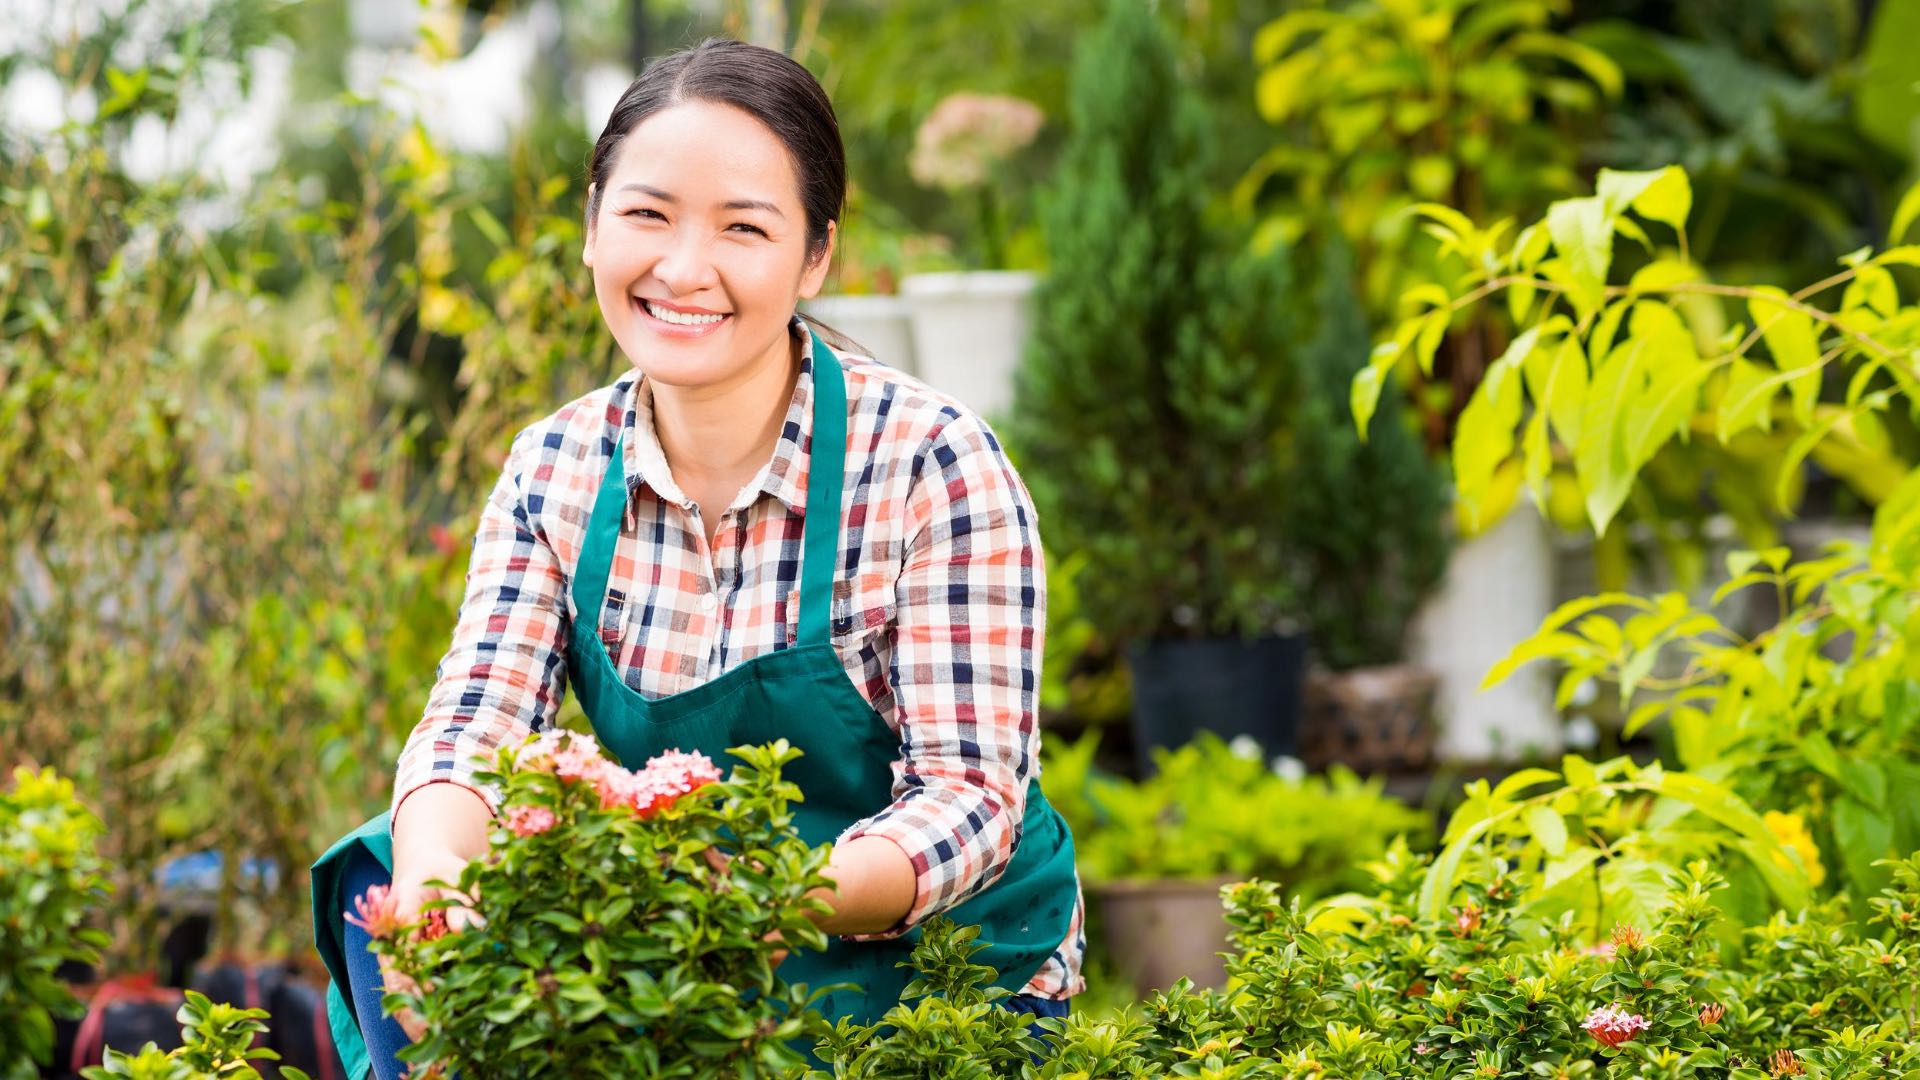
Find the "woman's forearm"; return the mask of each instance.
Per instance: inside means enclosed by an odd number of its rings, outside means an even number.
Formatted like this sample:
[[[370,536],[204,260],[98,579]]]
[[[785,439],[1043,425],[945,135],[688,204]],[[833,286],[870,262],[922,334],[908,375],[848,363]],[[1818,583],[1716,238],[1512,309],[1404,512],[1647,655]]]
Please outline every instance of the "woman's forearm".
[[[909,912],[917,896],[917,877],[912,862],[898,844],[882,836],[869,835],[835,846],[824,873],[836,883],[833,889],[818,889],[812,894],[826,900],[834,912],[817,920],[822,930],[837,935],[872,934],[889,930]]]
[[[411,854],[430,850],[436,852],[449,851],[463,859],[469,860],[484,855],[488,849],[488,832],[493,815],[486,801],[476,791],[456,782],[434,782],[422,786],[407,794],[395,811],[390,825],[396,863],[407,864]]]

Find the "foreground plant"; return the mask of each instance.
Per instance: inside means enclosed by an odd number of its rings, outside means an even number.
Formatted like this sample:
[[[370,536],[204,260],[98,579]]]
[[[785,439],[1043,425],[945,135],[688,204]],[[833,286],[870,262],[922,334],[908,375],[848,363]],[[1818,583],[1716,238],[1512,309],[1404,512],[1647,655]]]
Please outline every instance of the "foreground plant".
[[[75,797],[73,784],[47,769],[36,772],[21,766],[14,771],[12,789],[0,794],[0,1018],[0,1079],[37,1075],[34,1063],[50,1064],[54,1043],[53,1019],[77,1017],[85,1010],[55,974],[64,962],[94,963],[108,936],[81,925],[103,884],[93,842],[101,826]]]
[[[198,991],[186,991],[186,1000],[175,1015],[182,1025],[183,1045],[171,1051],[161,1051],[150,1041],[136,1054],[127,1054],[108,1048],[102,1065],[82,1069],[84,1080],[109,1080],[120,1076],[140,1080],[261,1080],[263,1074],[253,1065],[253,1061],[279,1061],[279,1054],[268,1048],[252,1048],[255,1037],[268,1031],[266,1011],[212,1002]],[[277,1075],[288,1080],[310,1080],[306,1072],[287,1066],[278,1066]]]
[[[478,776],[503,792],[488,855],[469,863],[455,887],[484,923],[455,933],[447,930],[443,911],[457,900],[431,901],[420,925],[402,926],[388,896],[367,896],[356,916],[403,982],[383,1003],[389,1012],[409,1008],[425,1026],[425,1036],[400,1054],[404,1060],[464,1075],[584,1077],[758,1077],[787,1075],[807,1060],[790,1042],[804,1035],[809,1008],[825,988],[789,985],[774,972],[783,949],[825,948],[825,937],[808,915],[825,907],[808,893],[825,886],[826,847],[810,848],[795,832],[787,806],[801,794],[780,772],[800,754],[785,743],[729,750],[740,762],[726,781],[711,761],[697,754],[665,754],[633,772],[603,757],[589,736],[558,731],[500,753],[499,770]]]

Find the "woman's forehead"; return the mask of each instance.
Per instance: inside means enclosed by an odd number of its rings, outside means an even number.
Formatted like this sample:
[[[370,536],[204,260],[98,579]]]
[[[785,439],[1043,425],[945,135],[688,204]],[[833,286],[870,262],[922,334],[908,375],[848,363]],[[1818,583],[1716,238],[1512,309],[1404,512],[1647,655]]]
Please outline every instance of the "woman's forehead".
[[[608,192],[625,192],[698,208],[729,209],[773,209],[783,214],[798,206],[797,175],[785,144],[762,121],[735,107],[707,102],[687,102],[664,109],[640,122],[625,138],[608,179]]]

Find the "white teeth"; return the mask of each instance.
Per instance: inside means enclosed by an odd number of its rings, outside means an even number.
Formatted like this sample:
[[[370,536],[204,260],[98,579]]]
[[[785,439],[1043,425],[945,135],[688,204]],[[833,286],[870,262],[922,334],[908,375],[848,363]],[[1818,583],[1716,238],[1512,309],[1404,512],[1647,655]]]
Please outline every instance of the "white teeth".
[[[665,322],[681,325],[707,325],[721,321],[725,316],[720,314],[702,315],[681,313],[658,307],[642,298],[641,302],[652,316]]]

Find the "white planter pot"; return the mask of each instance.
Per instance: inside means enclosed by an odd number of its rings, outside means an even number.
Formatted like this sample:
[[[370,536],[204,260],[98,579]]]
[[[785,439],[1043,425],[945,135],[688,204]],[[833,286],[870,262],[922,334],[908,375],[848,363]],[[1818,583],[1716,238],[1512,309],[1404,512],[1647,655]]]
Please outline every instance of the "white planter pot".
[[[864,354],[899,370],[918,375],[908,302],[903,297],[888,295],[826,295],[804,302],[801,306],[804,312],[841,332],[863,348]]]
[[[1549,529],[1530,502],[1522,499],[1497,525],[1455,547],[1442,587],[1416,614],[1410,637],[1410,660],[1436,674],[1439,681],[1434,708],[1439,727],[1438,755],[1445,760],[1471,762],[1509,761],[1524,757],[1557,755],[1561,748],[1561,728],[1555,709],[1548,665],[1526,664],[1499,686],[1483,691],[1479,688],[1488,671],[1541,625],[1553,607],[1555,559]]]
[[[933,387],[951,394],[977,412],[990,418],[1002,415],[1012,403],[1014,374],[1022,359],[1030,327],[1032,293],[1038,276],[1026,270],[911,274],[902,279],[901,291],[911,310],[914,349],[919,376]]]

